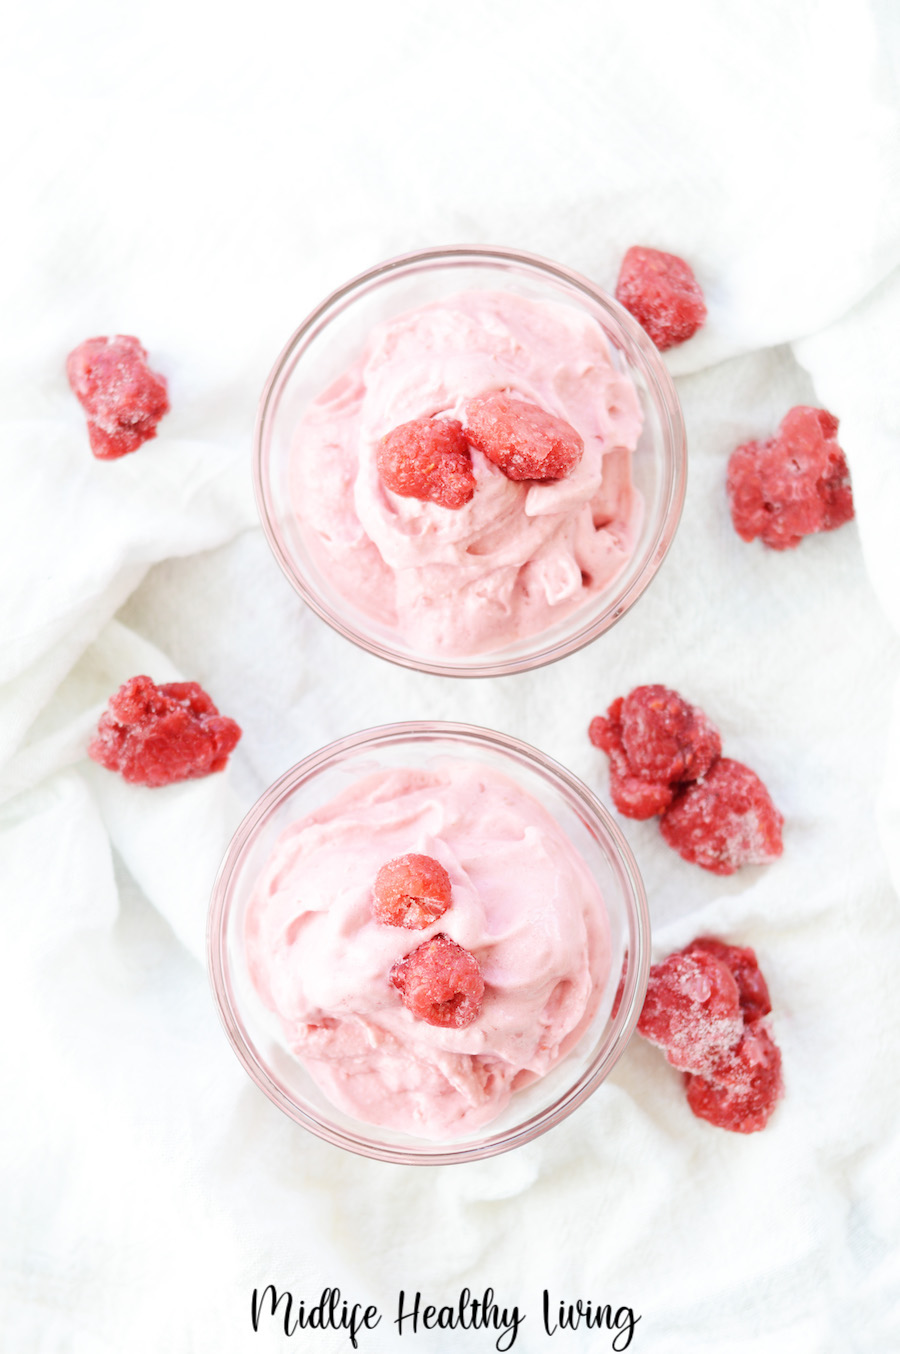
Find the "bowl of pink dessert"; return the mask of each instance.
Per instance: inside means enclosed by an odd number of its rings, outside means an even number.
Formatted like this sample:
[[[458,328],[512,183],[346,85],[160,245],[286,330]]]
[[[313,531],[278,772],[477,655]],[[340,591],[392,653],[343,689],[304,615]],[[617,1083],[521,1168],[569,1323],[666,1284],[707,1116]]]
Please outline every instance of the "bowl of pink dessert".
[[[374,654],[415,669],[449,676],[495,676],[529,669],[558,659],[592,641],[623,615],[647,587],[673,541],[687,482],[685,431],[676,391],[655,345],[627,311],[591,281],[555,263],[513,250],[463,246],[422,250],[381,264],[340,287],[309,315],[280,354],[261,397],[254,442],[254,481],[262,524],[277,561],[301,597],[338,632]]]
[[[641,877],[626,842],[604,807],[570,772],[539,751],[507,735],[461,724],[409,722],[374,728],[332,743],[294,766],[259,799],[233,838],[212,892],[208,928],[209,966],[215,999],[231,1045],[256,1086],[297,1123],[329,1142],[370,1158],[410,1164],[442,1164],[486,1158],[529,1142],[566,1117],[600,1086],[620,1057],[638,1021],[649,972],[649,918]]]

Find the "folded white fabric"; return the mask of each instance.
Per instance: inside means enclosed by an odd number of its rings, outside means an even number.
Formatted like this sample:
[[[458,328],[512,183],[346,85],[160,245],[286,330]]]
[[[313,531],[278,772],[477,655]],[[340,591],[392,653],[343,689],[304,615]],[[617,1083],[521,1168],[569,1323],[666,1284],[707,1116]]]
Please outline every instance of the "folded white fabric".
[[[391,1320],[401,1287],[440,1303],[487,1286],[528,1313],[515,1348],[609,1348],[608,1333],[543,1335],[540,1297],[631,1305],[640,1316],[631,1348],[656,1354],[827,1354],[859,1343],[886,1354],[898,1348],[899,1204],[885,1183],[898,1168],[900,1093],[888,1068],[900,1024],[900,919],[885,852],[900,888],[900,715],[886,734],[900,659],[900,584],[893,522],[900,502],[891,362],[900,316],[897,96],[882,56],[887,12],[842,0],[818,6],[633,5],[623,12],[578,4],[339,5],[303,11],[265,0],[253,34],[183,0],[132,13],[95,0],[45,21],[25,12],[0,97],[34,110],[4,176],[19,209],[9,224],[20,263],[0,336],[3,451],[0,467],[0,875],[0,1017],[4,1021],[0,1324],[11,1350],[224,1352],[286,1347],[283,1335],[249,1326],[250,1292],[270,1281],[314,1301],[329,1284],[385,1313],[360,1350],[405,1349]],[[226,1044],[201,965],[208,890],[232,828],[257,795],[290,764],[335,736],[395,718],[457,718],[509,731],[553,754],[606,796],[605,760],[586,740],[587,721],[634,684],[671,684],[721,726],[727,752],[760,772],[786,818],[784,859],[723,881],[679,860],[651,824],[624,823],[649,889],[657,958],[704,931],[756,947],[771,987],[788,1094],[764,1134],[743,1138],[696,1121],[660,1052],[635,1039],[607,1085],[562,1126],[513,1155],[463,1168],[403,1169],[353,1158],[301,1132],[253,1090]],[[464,684],[412,674],[355,651],[300,604],[272,561],[253,511],[248,462],[253,410],[269,364],[305,311],[351,273],[401,249],[466,238],[544,252],[612,287],[621,253],[634,242],[673,250],[693,262],[710,304],[707,329],[668,357],[685,408],[692,461],[685,513],[669,559],[637,608],[597,644],[553,667],[513,679]],[[792,403],[827,405],[840,419],[858,507],[858,522],[778,555],[733,534],[724,494],[725,460],[737,442],[769,435]],[[129,785],[84,758],[89,735],[110,692],[134,673],[199,680],[245,731],[226,775],[155,791]],[[169,379],[172,407],[153,442],[117,463],[96,463],[63,373],[66,349],[97,332],[136,332]],[[428,1354],[460,1349],[460,1334],[427,1332],[411,1343]],[[307,1332],[309,1351],[347,1349],[345,1336]],[[37,107],[29,96],[37,67],[51,76]]]
[[[892,355],[900,318],[900,273],[895,273],[837,324],[793,346],[799,359],[811,373],[818,391],[829,406],[842,410],[842,436],[853,449],[853,476],[854,498],[864,558],[874,590],[896,633],[900,634],[900,547],[897,536],[897,509],[900,502],[900,417],[893,394]],[[898,685],[892,722],[886,745],[883,786],[879,801],[879,819],[883,845],[890,861],[894,886],[900,894],[900,689]]]
[[[155,562],[219,545],[254,520],[246,466],[220,447],[159,439],[148,456],[105,463],[86,453],[84,429],[49,421],[5,424],[4,492],[0,501],[0,575],[10,581],[0,596],[0,765],[7,760],[74,663]]]

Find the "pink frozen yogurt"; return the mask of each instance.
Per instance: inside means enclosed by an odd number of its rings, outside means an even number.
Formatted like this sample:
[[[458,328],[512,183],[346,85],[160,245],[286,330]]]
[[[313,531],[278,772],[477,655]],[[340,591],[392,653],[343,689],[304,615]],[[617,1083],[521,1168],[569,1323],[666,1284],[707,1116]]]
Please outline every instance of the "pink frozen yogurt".
[[[609,925],[603,899],[584,860],[548,811],[513,781],[485,765],[444,757],[427,769],[380,770],[357,782],[324,807],[295,823],[283,834],[255,888],[245,921],[249,976],[266,1006],[277,1015],[286,1042],[321,1090],[340,1109],[361,1120],[436,1141],[457,1138],[498,1117],[514,1093],[548,1072],[578,1040],[596,1013],[610,973]],[[389,980],[392,967],[420,945],[442,932],[477,958],[485,983],[481,1011],[465,1029],[432,1025],[410,1013]],[[381,865],[409,851],[431,856],[447,869],[452,885],[452,906],[427,928],[415,931],[378,923],[373,916],[373,884]]]
[[[471,291],[422,307],[375,328],[360,359],[308,407],[296,431],[291,477],[293,509],[304,526],[312,555],[330,583],[353,605],[420,652],[444,658],[496,651],[554,626],[606,588],[629,561],[639,532],[643,504],[631,480],[630,460],[642,427],[642,415],[634,382],[614,365],[602,327],[570,304],[531,300],[509,292]],[[501,391],[567,421],[584,440],[584,454],[570,475],[555,481],[514,481],[473,446],[474,496],[460,509],[395,494],[379,478],[375,457],[380,440],[398,426],[423,417],[465,420],[468,400]]]

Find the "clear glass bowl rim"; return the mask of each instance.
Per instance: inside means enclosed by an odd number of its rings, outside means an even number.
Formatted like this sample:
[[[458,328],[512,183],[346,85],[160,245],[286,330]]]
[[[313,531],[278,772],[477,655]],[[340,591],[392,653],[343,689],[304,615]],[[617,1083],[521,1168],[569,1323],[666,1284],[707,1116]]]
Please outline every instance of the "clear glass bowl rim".
[[[207,920],[207,960],[214,1001],[232,1048],[254,1084],[290,1118],[329,1143],[373,1159],[402,1164],[431,1165],[454,1164],[496,1156],[533,1140],[567,1117],[599,1087],[618,1060],[633,1034],[645,997],[650,964],[650,919],[645,889],[633,852],[606,808],[573,773],[540,750],[512,736],[478,726],[446,721],[403,721],[368,728],[325,745],[290,768],[261,795],[234,832],[213,885]],[[295,789],[345,753],[412,742],[428,742],[437,740],[459,741],[461,745],[489,748],[522,760],[551,781],[560,782],[588,816],[595,819],[622,882],[629,933],[622,994],[602,1058],[595,1056],[587,1069],[555,1102],[515,1127],[473,1143],[403,1146],[381,1143],[375,1138],[324,1123],[285,1095],[253,1053],[243,1035],[241,1019],[232,995],[224,946],[232,882],[241,865],[245,850],[260,826]],[[377,1125],[367,1131],[377,1136]]]
[[[270,372],[259,401],[253,439],[253,482],[259,516],[267,541],[283,573],[307,605],[339,634],[368,652],[406,668],[436,675],[459,677],[504,676],[553,663],[591,643],[620,619],[644,592],[667,554],[680,519],[686,491],[687,453],[684,419],[674,383],[655,345],[635,319],[614,298],[583,275],[536,254],[502,246],[464,245],[429,247],[395,256],[357,275],[330,293],[302,322],[285,345]],[[546,275],[584,293],[603,310],[636,348],[643,361],[643,376],[654,393],[667,451],[668,482],[657,527],[645,550],[644,564],[628,586],[611,600],[605,610],[565,638],[529,653],[482,662],[477,655],[455,661],[428,660],[378,642],[331,609],[302,575],[283,544],[277,526],[277,505],[272,501],[266,463],[270,410],[288,365],[294,363],[328,318],[356,293],[368,291],[375,283],[398,273],[411,273],[454,263],[513,265]]]

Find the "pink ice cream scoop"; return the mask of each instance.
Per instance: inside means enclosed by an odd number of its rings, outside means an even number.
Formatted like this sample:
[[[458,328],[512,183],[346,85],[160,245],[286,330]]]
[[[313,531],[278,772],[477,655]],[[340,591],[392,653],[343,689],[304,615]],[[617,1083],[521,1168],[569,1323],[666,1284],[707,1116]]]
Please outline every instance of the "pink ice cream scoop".
[[[595,1016],[610,975],[609,922],[598,886],[576,847],[542,805],[513,781],[485,765],[445,757],[425,769],[401,768],[374,772],[284,832],[257,883],[246,916],[246,954],[250,977],[265,1006],[275,1013],[285,1042],[324,1094],[343,1111],[364,1121],[434,1140],[456,1139],[498,1117],[516,1091],[543,1076],[575,1045]],[[416,1016],[394,981],[410,955],[423,950],[466,955],[462,971],[478,974],[477,1015],[463,1023],[437,1024]],[[411,853],[437,860],[451,880],[451,904],[425,928],[413,930],[379,921],[373,906],[373,884],[385,863]]]
[[[609,586],[631,559],[641,526],[643,503],[632,482],[630,462],[642,428],[642,413],[634,382],[617,366],[602,328],[590,315],[562,302],[538,301],[503,291],[469,291],[396,317],[373,330],[359,360],[306,409],[292,439],[291,498],[310,550],[329,582],[353,606],[423,653],[449,658],[488,653],[552,628]],[[456,432],[486,409],[527,410],[546,430],[564,429],[563,444],[555,449],[558,478],[521,478],[527,457],[514,470],[484,453],[484,428],[473,426],[464,464],[465,487],[449,494],[440,477],[424,497],[409,496],[401,478],[384,475],[385,441],[398,429],[443,421]]]

